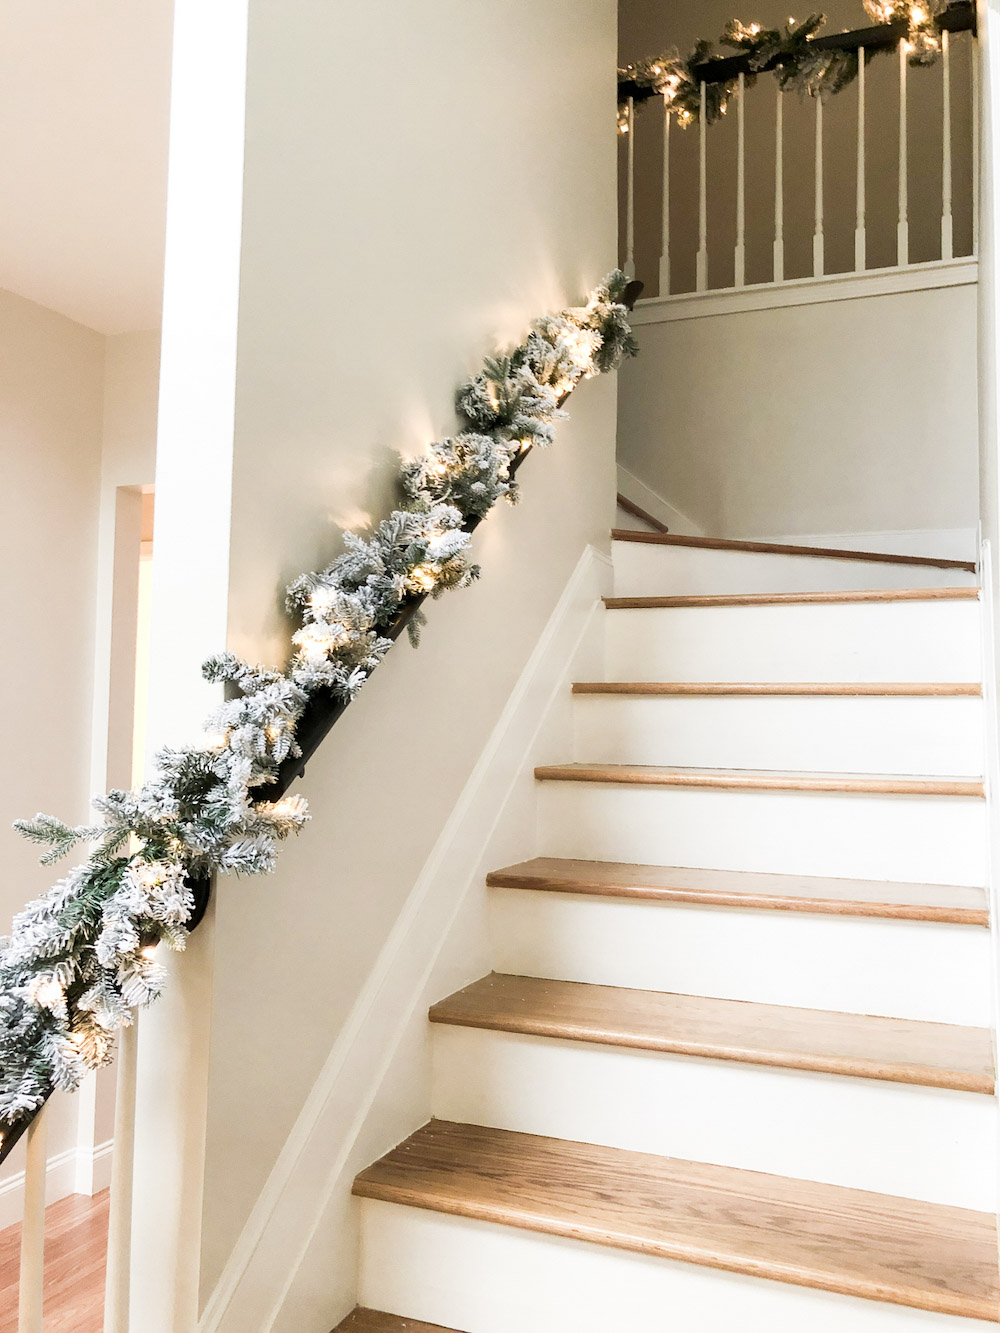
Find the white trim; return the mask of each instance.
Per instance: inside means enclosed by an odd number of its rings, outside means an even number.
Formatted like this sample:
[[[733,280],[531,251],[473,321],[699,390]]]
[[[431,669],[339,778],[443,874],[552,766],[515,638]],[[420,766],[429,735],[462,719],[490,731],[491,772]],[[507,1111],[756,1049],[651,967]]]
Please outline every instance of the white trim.
[[[583,553],[427,861],[313,1087],[201,1315],[198,1333],[242,1333],[251,1326],[268,1333],[282,1312],[312,1242],[336,1193],[349,1192],[357,1143],[406,1037],[416,1020],[453,925],[472,891],[482,893],[483,858],[528,772],[524,763],[555,706],[569,698],[566,684],[599,613],[601,596],[610,586],[611,563],[607,555],[589,546]]]
[[[802,278],[777,284],[771,283],[706,292],[682,294],[639,300],[632,318],[633,325],[638,326],[713,316],[806,305],[975,284],[978,279],[978,260],[966,257],[948,261],[935,261],[896,268]]]
[[[46,1199],[48,1205],[74,1194],[93,1195],[107,1187],[110,1182],[113,1141],[108,1140],[91,1149],[84,1147],[72,1147],[48,1158],[46,1169]],[[0,1229],[20,1223],[23,1209],[25,1174],[23,1169],[4,1180],[0,1186]]]

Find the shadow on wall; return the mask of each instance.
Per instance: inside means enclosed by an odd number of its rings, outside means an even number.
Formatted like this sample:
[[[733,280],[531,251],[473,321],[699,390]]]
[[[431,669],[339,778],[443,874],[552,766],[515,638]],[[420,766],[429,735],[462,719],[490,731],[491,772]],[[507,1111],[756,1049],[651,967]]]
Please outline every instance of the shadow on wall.
[[[876,55],[866,70],[867,267],[895,265],[898,206],[899,70],[894,54]],[[620,61],[624,62],[674,48],[686,55],[699,37],[716,41],[728,20],[734,17],[778,27],[789,20],[789,0],[762,0],[749,12],[735,0],[621,0],[619,12]],[[909,69],[908,99],[910,262],[932,261],[941,257],[942,170],[942,65]],[[764,74],[746,96],[747,283],[771,282],[774,228],[776,80]],[[826,272],[853,271],[856,199],[857,91],[856,83],[824,104]],[[815,102],[787,93],[784,97],[786,279],[811,276],[815,181]],[[707,138],[709,287],[732,286],[736,235],[737,118],[733,111],[709,129]],[[656,97],[636,111],[636,266],[650,296],[656,294],[661,241],[663,111]],[[698,129],[678,130],[671,133],[671,291],[694,290],[698,219]],[[971,36],[963,32],[951,38],[952,122],[955,254],[972,252],[972,137]],[[826,33],[861,28],[872,24],[860,0],[829,0]],[[794,10],[800,20],[818,5]]]

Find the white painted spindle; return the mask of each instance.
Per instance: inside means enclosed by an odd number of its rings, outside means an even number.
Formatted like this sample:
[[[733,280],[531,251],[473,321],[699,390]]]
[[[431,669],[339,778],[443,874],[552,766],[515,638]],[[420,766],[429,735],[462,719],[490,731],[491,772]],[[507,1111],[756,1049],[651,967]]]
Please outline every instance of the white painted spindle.
[[[946,28],[941,34],[942,50],[942,197],[941,240],[941,255],[943,260],[952,259],[954,252],[952,203],[952,127],[950,49],[950,33]]]
[[[629,278],[636,278],[635,259],[635,106],[634,99],[630,97],[627,104],[627,156],[626,219],[626,253],[624,271]]]
[[[971,65],[972,119],[972,235],[973,257],[979,254],[980,181],[981,177],[980,144],[981,114],[981,101],[979,92],[981,48],[978,37],[972,36],[970,57]]]
[[[773,251],[773,282],[778,283],[784,282],[784,217],[783,184],[783,95],[781,89],[776,85],[775,158],[774,236]]]
[[[696,291],[705,291],[708,287],[707,195],[707,97],[706,82],[702,81],[700,87],[699,194],[699,245],[696,264]]]
[[[741,72],[738,78],[737,126],[738,130],[737,163],[736,241],[734,263],[734,286],[741,289],[745,284],[746,273],[745,256],[746,203],[745,194],[745,75]]]
[[[134,1161],[136,1087],[138,1046],[138,1015],[132,1025],[122,1030],[119,1040],[112,1175],[110,1191],[110,1209],[105,1297],[104,1333],[128,1333],[129,1319],[130,1276]]]
[[[672,116],[669,102],[664,97],[663,162],[661,244],[661,253],[659,273],[659,296],[669,295],[671,288],[670,255],[670,135]]]
[[[823,104],[822,97],[818,95],[814,98],[816,107],[815,126],[815,190],[814,213],[813,258],[813,276],[822,276],[825,269],[824,240],[824,179]]]
[[[43,1333],[44,1249],[47,1156],[46,1149],[46,1134],[47,1112],[43,1109],[36,1116],[26,1132],[27,1154],[25,1172],[24,1203],[21,1237],[19,1285],[18,1333]]]
[[[897,256],[897,265],[902,266],[909,264],[908,186],[908,41],[900,40],[899,47],[899,144],[898,191]]]
[[[856,206],[855,249],[855,270],[860,272],[866,270],[866,89],[865,85],[866,73],[864,48],[860,47],[858,53],[858,102],[857,149]]]

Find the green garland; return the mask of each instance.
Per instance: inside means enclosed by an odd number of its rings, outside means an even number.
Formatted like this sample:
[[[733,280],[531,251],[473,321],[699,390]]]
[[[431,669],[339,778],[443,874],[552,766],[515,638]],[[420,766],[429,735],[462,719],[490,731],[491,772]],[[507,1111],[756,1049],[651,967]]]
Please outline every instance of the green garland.
[[[816,46],[814,38],[827,21],[823,13],[814,13],[801,23],[791,20],[784,29],[764,28],[758,23],[747,24],[735,19],[728,21],[719,43],[748,57],[748,71],[744,76],[746,88],[752,86],[760,72],[771,67],[782,91],[795,91],[824,99],[841,91],[858,76],[858,51],[824,50]],[[649,89],[664,99],[665,105],[678,124],[685,127],[700,121],[702,86],[697,70],[715,55],[715,43],[701,39],[685,60],[675,50],[620,67],[618,80]],[[942,48],[936,20],[946,6],[946,0],[864,0],[866,11],[879,24],[907,23],[908,62],[917,66],[935,62]],[[738,88],[738,79],[705,84],[705,116],[710,125],[724,115]],[[630,127],[627,105],[619,105],[619,131],[626,134]]]
[[[278,842],[302,828],[309,811],[300,794],[272,802],[254,797],[275,780],[282,761],[298,754],[296,730],[309,702],[317,697],[346,702],[354,698],[392,644],[386,634],[414,596],[467,586],[480,572],[468,562],[469,523],[482,517],[501,499],[517,499],[511,466],[527,449],[551,443],[562,400],[582,379],[610,371],[635,350],[623,299],[628,279],[616,271],[593,293],[587,305],[536,320],[522,344],[492,360],[458,392],[457,406],[466,428],[400,467],[401,504],[367,536],[345,534],[346,551],[323,570],[301,576],[288,588],[287,609],[299,619],[293,656],[284,671],[248,664],[228,652],[214,656],[203,667],[207,680],[226,683],[233,694],[213,713],[202,744],[159,752],[153,776],[136,791],[113,791],[93,802],[102,820],[77,828],[44,814],[15,826],[45,849],[45,865],[82,843],[94,845],[89,859],[15,918],[12,935],[0,945],[0,1123],[5,1131],[23,1126],[55,1087],[74,1089],[86,1072],[110,1061],[115,1031],[132,1023],[134,1009],[159,995],[166,973],[156,958],[156,944],[183,949],[194,904],[189,881],[220,873],[259,874],[274,868]]]

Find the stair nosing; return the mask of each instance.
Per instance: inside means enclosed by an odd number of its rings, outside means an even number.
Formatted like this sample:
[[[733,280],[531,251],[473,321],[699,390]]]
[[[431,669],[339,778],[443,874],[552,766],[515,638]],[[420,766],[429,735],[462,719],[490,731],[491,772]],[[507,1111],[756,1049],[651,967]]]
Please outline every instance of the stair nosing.
[[[773,543],[687,536],[682,534],[648,533],[616,528],[611,531],[612,540],[654,545],[670,545],[706,549],[797,556],[801,557],[870,563],[894,564],[962,570],[973,574],[977,571],[975,562],[952,559],[854,550],[847,548],[830,548],[782,543]]]
[[[584,994],[612,1010],[621,999],[633,1004],[660,998],[696,1002],[719,1014],[757,1013],[762,1024],[777,1018],[804,1024],[841,1019],[859,1029],[870,1028],[874,1037],[898,1028],[903,1042],[913,1033],[904,1029],[944,1030],[942,1036],[960,1039],[972,1031],[984,1040],[992,1055],[990,1035],[986,1029],[895,1018],[883,1018],[745,1001],[640,990],[510,974],[491,974],[430,1007],[428,1020],[439,1025],[512,1034],[765,1067],[987,1095],[996,1091],[994,1074],[909,1060],[894,1061],[876,1057],[781,1049],[778,1043],[754,1045],[736,1038],[728,1043],[718,1040],[694,1039],[627,1029],[624,1023],[606,1024],[546,1016],[542,1007],[490,1013],[479,1008],[473,1013],[463,1002],[471,993],[517,982],[526,991],[548,989],[567,994]]]
[[[572,684],[572,694],[584,696],[599,695],[650,697],[815,697],[948,698],[982,698],[982,686],[976,682],[875,683],[867,682],[707,682],[579,681]]]
[[[951,601],[979,601],[980,589],[976,586],[954,587],[767,593],[666,595],[662,596],[615,596],[602,598],[605,608],[609,610],[704,609],[750,606],[874,604]]]
[[[698,769],[652,765],[571,763],[535,766],[534,775],[537,781],[556,781],[611,785],[625,785],[718,790],[791,791],[864,795],[938,796],[985,799],[984,781],[979,778],[917,778],[901,776],[875,776],[832,774],[777,773],[767,771]]]
[[[740,889],[708,888],[686,885],[636,883],[637,876],[624,873],[631,863],[573,861],[566,858],[537,858],[488,872],[487,887],[505,889],[709,907],[798,912],[804,914],[831,915],[981,927],[989,926],[989,913],[984,890],[982,907],[961,907],[942,904],[882,901],[875,898],[842,898],[819,894],[812,896],[779,892],[782,878],[797,882],[815,877],[765,875],[754,871],[752,878],[776,887],[759,887]],[[619,880],[596,877],[588,878],[580,869],[567,874],[530,872],[538,860],[549,866],[620,866],[623,872]],[[641,867],[682,874],[691,872],[689,867]],[[913,886],[925,888],[964,888],[968,886]],[[867,886],[875,881],[843,881]]]

